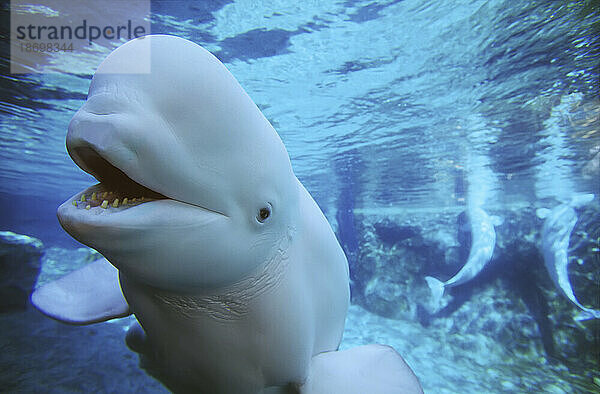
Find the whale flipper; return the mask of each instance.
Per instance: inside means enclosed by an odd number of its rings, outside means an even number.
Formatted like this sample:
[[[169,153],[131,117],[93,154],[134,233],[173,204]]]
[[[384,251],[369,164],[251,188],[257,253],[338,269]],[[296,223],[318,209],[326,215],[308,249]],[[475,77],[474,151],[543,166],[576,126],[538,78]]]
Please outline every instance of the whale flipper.
[[[584,321],[594,319],[600,319],[600,310],[588,309],[590,308],[585,308],[580,312],[576,315],[574,319],[577,321]]]
[[[40,287],[34,291],[31,297],[32,304],[45,315],[65,323],[79,325],[90,324],[105,321],[113,318],[124,317],[131,314],[129,307],[121,291],[119,284],[119,271],[105,259],[100,259],[69,274],[64,277]]]
[[[438,310],[444,293],[445,287],[445,283],[431,276],[427,276],[425,279],[431,292],[432,296],[432,302],[436,310]]]
[[[390,346],[373,344],[360,346],[346,350],[321,353],[312,358],[309,375],[305,383],[299,388],[301,394],[319,394],[334,393],[357,394],[367,393],[374,394],[405,393],[423,393],[420,383],[410,368],[398,353]]]
[[[125,340],[128,347],[133,351],[140,354],[147,353],[149,348],[148,344],[147,337],[143,329],[137,321],[133,322],[128,329]]]

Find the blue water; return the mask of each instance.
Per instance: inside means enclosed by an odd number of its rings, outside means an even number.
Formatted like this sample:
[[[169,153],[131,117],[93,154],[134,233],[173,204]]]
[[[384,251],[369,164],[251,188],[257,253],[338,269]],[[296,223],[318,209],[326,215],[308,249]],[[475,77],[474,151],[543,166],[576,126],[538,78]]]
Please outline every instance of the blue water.
[[[202,45],[222,60],[278,131],[290,155],[295,172],[328,217],[345,248],[353,270],[371,245],[369,227],[384,219],[409,224],[430,234],[439,227],[441,236],[453,239],[439,245],[462,245],[451,230],[455,219],[471,200],[502,216],[528,215],[534,224],[536,208],[552,208],[577,193],[595,193],[600,200],[600,85],[599,81],[600,13],[597,2],[506,1],[324,1],[298,2],[282,0],[273,2],[240,1],[152,2],[152,32],[178,35]],[[56,206],[94,181],[71,161],[63,145],[69,120],[84,101],[94,69],[88,64],[99,64],[112,48],[96,48],[83,61],[74,56],[61,73],[14,75],[7,72],[7,54],[3,53],[0,86],[0,229],[36,236],[47,246],[74,248],[78,246],[59,226],[55,218]],[[586,271],[577,280],[588,306],[600,308],[597,297],[590,296],[600,272],[597,249],[583,256]],[[598,238],[598,209],[582,212],[587,227],[576,230]],[[577,343],[598,346],[597,325],[587,323],[576,335],[589,338]],[[546,276],[540,288],[566,310],[570,308]],[[513,391],[525,390],[521,380],[486,390]],[[452,267],[441,268],[430,265],[427,274],[444,273],[451,277]],[[588,369],[572,373],[590,380],[595,371]],[[408,307],[406,317],[415,321],[416,311]],[[357,287],[364,292],[374,279]],[[566,383],[555,392],[569,391]],[[576,358],[577,349],[566,352]]]

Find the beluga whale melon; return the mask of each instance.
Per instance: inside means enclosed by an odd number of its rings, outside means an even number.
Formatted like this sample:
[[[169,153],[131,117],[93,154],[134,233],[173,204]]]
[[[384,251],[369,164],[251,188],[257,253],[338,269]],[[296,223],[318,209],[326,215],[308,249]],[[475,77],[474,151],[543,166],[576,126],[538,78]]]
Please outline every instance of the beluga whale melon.
[[[289,156],[278,134],[223,64],[206,50],[187,40],[167,35],[154,35],[135,39],[114,50],[100,65],[91,83],[87,100],[70,122],[66,143],[68,152],[77,165],[100,182],[74,195],[57,210],[62,227],[79,241],[98,250],[106,259],[99,260],[63,278],[37,289],[32,296],[33,305],[50,317],[73,324],[88,324],[134,313],[139,323],[128,332],[128,344],[146,356],[160,380],[173,392],[216,393],[298,392],[307,393],[399,393],[422,392],[414,373],[391,347],[370,345],[338,352],[349,302],[349,273],[346,259],[326,218],[293,172]],[[150,67],[141,63],[149,50]]]

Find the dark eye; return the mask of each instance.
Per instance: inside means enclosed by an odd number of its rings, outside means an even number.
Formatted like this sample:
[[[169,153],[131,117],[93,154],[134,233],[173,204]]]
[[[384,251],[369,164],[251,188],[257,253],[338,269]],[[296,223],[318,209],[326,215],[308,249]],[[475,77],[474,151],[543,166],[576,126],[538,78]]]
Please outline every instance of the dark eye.
[[[263,223],[270,217],[271,213],[271,208],[269,207],[264,207],[260,209],[256,218],[261,223]]]

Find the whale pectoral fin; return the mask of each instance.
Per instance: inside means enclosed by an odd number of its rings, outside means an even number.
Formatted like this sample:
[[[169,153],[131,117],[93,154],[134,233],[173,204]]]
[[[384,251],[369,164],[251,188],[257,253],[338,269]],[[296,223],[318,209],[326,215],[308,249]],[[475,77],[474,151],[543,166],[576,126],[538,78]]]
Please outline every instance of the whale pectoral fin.
[[[322,353],[312,357],[308,379],[299,389],[301,394],[317,394],[336,393],[357,394],[368,393],[373,394],[410,393],[423,393],[420,383],[414,373],[398,353],[390,346],[372,344],[341,351],[335,351]]]
[[[104,321],[114,318],[123,317],[131,314],[129,307],[121,291],[119,283],[119,271],[105,259],[100,259],[55,281],[42,286],[35,290],[31,297],[32,304],[45,315],[65,323],[79,325],[90,324]]]
[[[147,339],[145,332],[138,322],[134,321],[128,329],[125,340],[128,347],[133,351],[140,354],[149,353],[149,347]]]
[[[435,278],[430,276],[426,276],[425,279],[430,289],[432,295],[431,299],[431,303],[436,313],[440,309],[445,289],[445,283]]]

